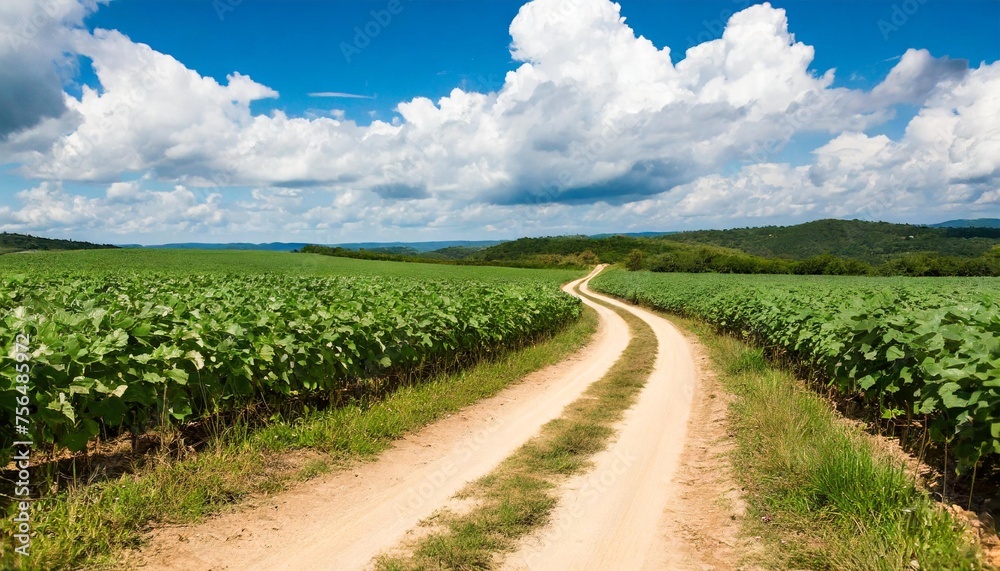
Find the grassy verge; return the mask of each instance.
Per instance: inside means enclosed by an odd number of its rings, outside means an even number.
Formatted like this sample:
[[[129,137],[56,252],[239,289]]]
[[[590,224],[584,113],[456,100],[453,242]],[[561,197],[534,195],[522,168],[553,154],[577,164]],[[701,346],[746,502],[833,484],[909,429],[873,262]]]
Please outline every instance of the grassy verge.
[[[70,569],[109,566],[128,549],[138,546],[151,523],[191,523],[253,494],[278,491],[293,482],[327,471],[339,464],[370,457],[385,449],[393,439],[497,392],[531,372],[558,361],[584,346],[596,330],[598,318],[593,310],[585,309],[582,318],[547,340],[457,373],[441,376],[424,383],[400,389],[382,399],[358,401],[330,411],[317,411],[292,421],[277,419],[269,425],[254,431],[232,426],[208,447],[187,460],[156,460],[119,479],[77,488],[36,502],[32,509],[34,535],[29,558],[14,559],[10,552],[0,552],[0,569]],[[0,525],[5,536],[11,523],[7,518]],[[11,542],[3,541],[6,550]]]
[[[731,428],[738,442],[733,464],[737,478],[746,491],[748,506],[746,533],[762,537],[767,548],[761,551],[759,564],[772,569],[891,570],[909,569],[964,570],[983,568],[978,551],[954,519],[918,488],[899,460],[879,445],[859,426],[843,419],[823,398],[808,389],[789,372],[767,361],[761,351],[729,336],[717,335],[705,323],[664,315],[683,328],[696,333],[706,345],[724,386],[737,397],[731,408]]]
[[[657,340],[651,328],[629,312],[612,308],[628,322],[633,338],[623,354],[609,372],[566,409],[561,417],[546,424],[539,434],[509,457],[491,473],[468,487],[460,496],[476,504],[470,512],[462,514],[442,512],[433,520],[441,526],[419,541],[409,553],[403,556],[381,557],[377,568],[389,571],[428,569],[485,569],[493,567],[495,554],[513,549],[518,539],[545,523],[557,502],[556,485],[570,475],[588,468],[590,456],[606,447],[614,432],[613,426],[633,403],[652,370],[657,352]]]

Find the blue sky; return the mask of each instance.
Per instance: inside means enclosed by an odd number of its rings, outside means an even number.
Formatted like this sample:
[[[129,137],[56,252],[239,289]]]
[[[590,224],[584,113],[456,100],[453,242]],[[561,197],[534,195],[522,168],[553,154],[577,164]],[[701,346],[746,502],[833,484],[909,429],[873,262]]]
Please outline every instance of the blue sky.
[[[1000,2],[995,0],[775,1],[763,6],[741,0],[622,1],[586,0],[486,1],[435,0],[113,0],[72,0],[62,13],[46,15],[30,3],[0,8],[0,30],[13,41],[0,48],[1,79],[16,87],[1,95],[8,116],[0,116],[0,229],[130,244],[172,241],[346,241],[507,238],[529,235],[746,226],[841,216],[931,223],[941,218],[1000,216],[1000,167],[994,153],[1000,119],[996,93],[1000,47]],[[697,54],[685,63],[685,51],[696,46]],[[35,34],[23,26],[35,17]]]
[[[298,115],[334,107],[347,109],[354,120],[368,122],[371,111],[384,120],[393,116],[396,103],[421,96],[437,99],[459,86],[482,91],[499,89],[505,74],[519,65],[510,58],[508,28],[523,1],[400,0],[401,12],[393,16],[368,46],[347,60],[340,44],[354,42],[356,31],[374,20],[371,11],[385,12],[387,2],[376,0],[244,0],[233,7],[225,0],[116,0],[87,20],[87,28],[116,28],[135,40],[172,55],[199,73],[222,80],[235,70],[281,92],[281,100],[261,102],[254,110],[267,111],[276,108]],[[871,0],[773,1],[772,5],[786,9],[796,39],[818,48],[813,70],[838,69],[837,85],[870,88],[885,77],[895,61],[909,48],[926,48],[934,55],[993,62],[1000,58],[1000,0],[926,0],[898,30],[880,30],[879,21],[892,24],[894,2]],[[720,37],[727,18],[737,9],[753,4],[744,0],[619,1],[628,25],[660,47],[670,47],[675,62],[694,44]],[[340,91],[374,97],[360,100],[309,98],[309,92]],[[93,73],[83,68],[82,81],[95,85]]]

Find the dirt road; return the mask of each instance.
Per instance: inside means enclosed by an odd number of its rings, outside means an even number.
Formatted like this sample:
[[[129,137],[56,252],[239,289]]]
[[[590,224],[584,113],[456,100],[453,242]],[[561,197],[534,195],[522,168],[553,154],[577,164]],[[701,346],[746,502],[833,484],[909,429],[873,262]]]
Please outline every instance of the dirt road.
[[[371,568],[374,558],[398,545],[417,524],[445,505],[466,484],[488,473],[611,368],[631,339],[627,325],[614,311],[585,299],[600,314],[599,330],[590,344],[571,358],[535,373],[497,395],[404,438],[375,461],[310,482],[249,509],[217,517],[197,527],[162,529],[142,557],[148,569],[193,570],[343,570]],[[708,359],[670,323],[655,314],[591,292],[585,283],[592,275],[564,287],[569,292],[577,283],[586,294],[635,314],[653,328],[659,344],[654,370],[634,406],[627,411],[611,447],[595,456],[593,469],[564,483],[549,525],[523,540],[518,550],[504,559],[505,570],[644,569],[735,569],[739,550],[739,492],[729,476],[721,450],[726,448],[725,403],[715,395],[723,394],[705,366]]]
[[[681,467],[698,377],[692,346],[684,336],[666,320],[649,312],[591,292],[584,286],[582,290],[607,303],[627,310],[650,325],[658,338],[659,349],[653,372],[634,406],[626,414],[619,426],[619,436],[609,448],[595,456],[593,469],[571,480],[563,487],[560,503],[553,513],[550,525],[523,541],[520,549],[506,559],[504,568],[509,570],[698,569],[733,568],[710,553],[719,543],[705,542],[708,552],[700,554],[688,544],[692,543],[690,529],[682,529],[673,515],[683,497],[690,504],[695,490],[705,505],[695,507],[712,514],[722,511],[712,502],[726,492],[726,482],[720,481],[710,489],[693,490],[691,482],[678,482],[675,476]],[[733,530],[711,529],[708,533],[735,536]],[[722,527],[737,525],[726,515]]]
[[[453,416],[406,437],[373,462],[317,479],[246,510],[216,517],[199,526],[160,530],[141,557],[146,569],[185,570],[345,570],[366,568],[374,557],[392,546],[469,482],[483,476],[537,432],[543,424],[556,417],[591,384],[607,372],[627,345],[631,335],[624,321],[608,308],[583,300],[600,314],[600,326],[593,341],[572,358],[537,372],[492,398],[482,401]],[[565,286],[567,292],[583,279]]]

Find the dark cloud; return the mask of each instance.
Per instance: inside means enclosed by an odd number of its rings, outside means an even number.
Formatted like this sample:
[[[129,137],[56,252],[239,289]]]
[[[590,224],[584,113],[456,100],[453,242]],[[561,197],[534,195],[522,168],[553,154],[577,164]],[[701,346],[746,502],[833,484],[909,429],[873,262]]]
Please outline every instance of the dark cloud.
[[[666,160],[642,160],[634,163],[625,174],[592,184],[561,187],[540,188],[527,185],[502,189],[491,196],[489,202],[500,205],[532,204],[536,205],[553,204],[585,204],[599,202],[606,202],[612,204],[623,204],[668,191],[677,186],[690,182],[696,178],[697,173],[682,165]]]
[[[430,196],[425,186],[415,186],[399,183],[375,185],[371,190],[383,198],[392,199],[408,199],[425,198]]]
[[[22,58],[9,56],[5,57],[0,56],[0,140],[6,139],[9,135],[36,125],[46,118],[58,117],[66,111],[61,82],[51,65],[47,68],[30,65]]]

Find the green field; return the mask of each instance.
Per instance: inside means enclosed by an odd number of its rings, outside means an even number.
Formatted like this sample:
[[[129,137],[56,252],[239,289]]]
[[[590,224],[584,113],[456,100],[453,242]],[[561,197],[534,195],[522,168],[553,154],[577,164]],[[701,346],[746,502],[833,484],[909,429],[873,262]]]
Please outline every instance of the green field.
[[[705,320],[725,332],[753,340],[779,356],[789,356],[819,373],[846,394],[855,394],[878,407],[884,418],[926,419],[931,439],[946,445],[962,470],[969,470],[985,457],[1000,454],[1000,280],[992,278],[877,278],[663,274],[612,270],[591,281],[594,289],[670,312]]]
[[[475,280],[480,281],[560,284],[583,275],[580,270],[546,270],[393,262],[380,262],[307,254],[295,254],[284,252],[257,251],[145,249],[121,249],[117,250],[104,250],[37,252],[0,256],[0,275],[17,274],[57,274],[68,272],[102,273],[151,272],[187,275],[228,273],[253,274],[261,273],[318,276],[386,276],[431,279]]]
[[[30,334],[31,371],[27,390],[19,383],[16,369],[7,366],[0,374],[0,421],[13,426],[18,397],[31,394],[30,406],[38,408],[29,434],[37,445],[54,443],[75,452],[93,439],[113,437],[127,431],[138,435],[151,427],[188,422],[257,405],[312,398],[335,402],[345,395],[381,394],[395,386],[531,342],[562,327],[579,316],[580,302],[558,290],[559,284],[580,275],[571,271],[546,271],[374,262],[308,255],[269,252],[99,250],[82,252],[30,253],[0,258],[0,336],[12,344],[18,333]],[[14,434],[0,436],[0,461],[7,462]]]

